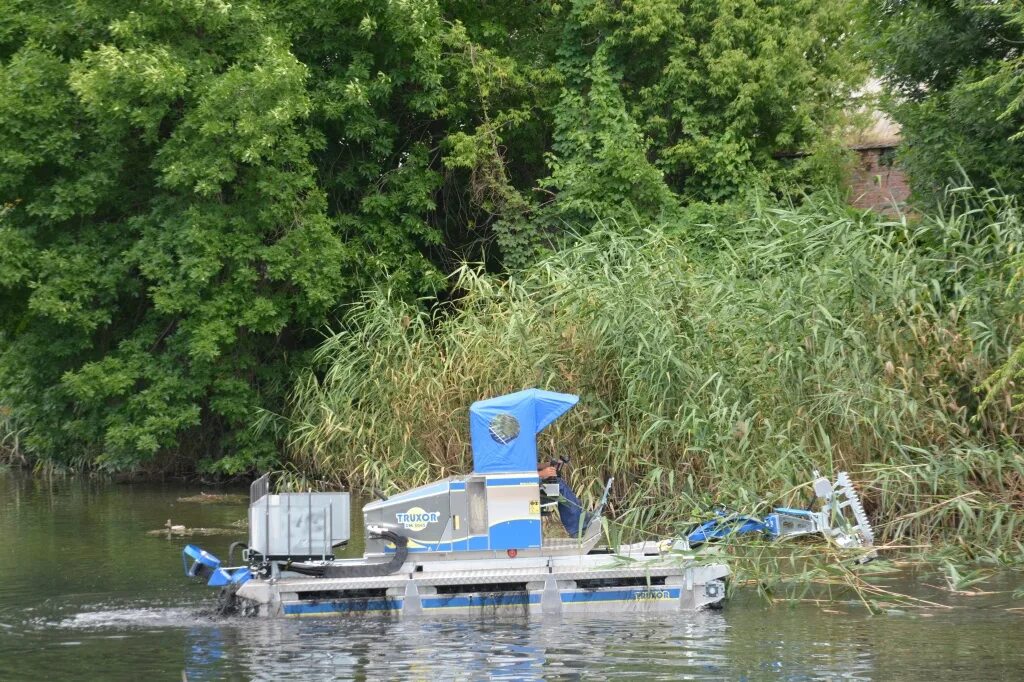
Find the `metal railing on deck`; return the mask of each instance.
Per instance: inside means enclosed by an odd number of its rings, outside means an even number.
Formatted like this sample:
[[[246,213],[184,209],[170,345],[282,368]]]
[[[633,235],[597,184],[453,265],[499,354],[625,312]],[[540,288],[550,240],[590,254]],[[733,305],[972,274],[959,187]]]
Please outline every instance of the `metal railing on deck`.
[[[269,492],[269,486],[270,474],[268,473],[253,481],[250,487],[250,505],[254,504],[254,503]]]

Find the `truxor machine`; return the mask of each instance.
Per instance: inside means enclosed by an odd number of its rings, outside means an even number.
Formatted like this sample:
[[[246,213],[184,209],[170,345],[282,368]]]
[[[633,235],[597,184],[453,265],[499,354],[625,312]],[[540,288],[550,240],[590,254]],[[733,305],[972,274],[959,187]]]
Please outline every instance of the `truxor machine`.
[[[531,389],[474,403],[469,410],[474,471],[466,476],[452,477],[364,505],[365,552],[361,559],[338,559],[334,551],[349,541],[349,493],[271,493],[266,475],[251,485],[248,542],[242,554],[246,565],[225,569],[214,556],[191,544],[183,552],[186,576],[204,578],[209,585],[221,588],[221,609],[268,616],[386,613],[405,615],[487,609],[510,609],[530,613],[691,610],[718,604],[724,597],[728,568],[693,546],[731,532],[761,531],[780,536],[802,532],[830,532],[832,515],[818,511],[780,517],[791,529],[738,528],[721,520],[700,526],[688,537],[611,547],[600,546],[604,497],[595,509],[582,516],[576,537],[547,538],[540,519],[557,503],[557,485],[538,478],[536,435],[579,402],[574,395]],[[856,542],[871,541],[854,531]]]

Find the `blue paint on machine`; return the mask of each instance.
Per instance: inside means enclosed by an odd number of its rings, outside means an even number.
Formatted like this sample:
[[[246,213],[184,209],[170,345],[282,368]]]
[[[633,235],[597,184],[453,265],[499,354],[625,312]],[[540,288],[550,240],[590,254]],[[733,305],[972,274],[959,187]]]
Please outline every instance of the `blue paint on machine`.
[[[410,553],[433,552],[474,551],[491,549],[488,536],[476,535],[468,538],[451,542],[437,542],[435,543],[423,542],[422,546],[410,547],[406,550]],[[385,547],[383,551],[386,555],[394,554],[397,550],[393,547]]]
[[[507,593],[455,595],[448,597],[430,597],[422,599],[422,608],[427,609],[478,607],[518,606],[540,603],[540,595],[521,592],[507,592]]]
[[[532,476],[528,476],[512,478],[496,478],[488,477],[486,481],[487,487],[512,486],[529,485],[539,485],[539,478],[536,474]]]
[[[447,494],[451,488],[452,482],[448,481],[443,481],[430,485],[421,487],[414,490],[393,495],[388,499],[393,502],[416,502],[433,495]]]
[[[681,588],[668,588],[660,586],[650,586],[652,587],[633,588],[617,590],[599,591],[584,591],[561,593],[561,602],[566,603],[596,602],[613,601],[654,601],[664,599],[678,599],[681,595]]]
[[[496,550],[539,548],[542,544],[541,523],[540,519],[517,519],[496,524],[490,527],[490,549]]]
[[[382,598],[384,599],[348,600],[343,600],[284,605],[283,610],[285,615],[304,615],[361,612],[390,611],[402,609],[404,601],[402,598]]]
[[[470,433],[475,473],[511,473],[535,471],[537,462],[536,435],[577,403],[579,399],[576,395],[558,393],[536,389],[530,389],[477,402],[470,406]]]

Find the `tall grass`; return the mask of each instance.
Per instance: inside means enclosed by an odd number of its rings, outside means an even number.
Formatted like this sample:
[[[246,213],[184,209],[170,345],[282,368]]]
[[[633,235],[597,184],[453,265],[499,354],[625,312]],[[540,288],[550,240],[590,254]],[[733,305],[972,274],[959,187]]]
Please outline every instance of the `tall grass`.
[[[969,190],[952,191],[944,208],[932,215],[886,218],[854,211],[829,198],[809,199],[799,207],[752,201],[737,220],[693,221],[642,229],[611,225],[521,272],[502,278],[466,266],[454,275],[455,303],[415,305],[394,299],[387,290],[370,292],[319,350],[319,368],[299,381],[287,419],[290,459],[303,474],[357,486],[400,487],[470,470],[467,407],[473,400],[531,386],[578,393],[581,405],[541,436],[541,452],[572,456],[574,484],[593,499],[607,476],[615,476],[611,508],[623,528],[654,528],[699,515],[716,501],[755,511],[778,502],[799,502],[796,487],[817,470],[850,469],[862,483],[884,540],[956,541],[973,553],[993,552],[1005,561],[1024,558],[1022,416],[1010,409],[1010,386],[984,406],[976,389],[1007,358],[1021,326],[1024,303],[1005,294],[1024,241],[1024,225],[1013,199]]]

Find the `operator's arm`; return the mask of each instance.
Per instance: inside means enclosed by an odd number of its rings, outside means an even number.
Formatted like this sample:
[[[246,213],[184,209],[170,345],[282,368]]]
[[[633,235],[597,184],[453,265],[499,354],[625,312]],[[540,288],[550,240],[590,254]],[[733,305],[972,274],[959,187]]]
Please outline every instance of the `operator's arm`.
[[[558,475],[555,467],[549,464],[542,464],[538,466],[538,475],[540,479],[554,478]]]

